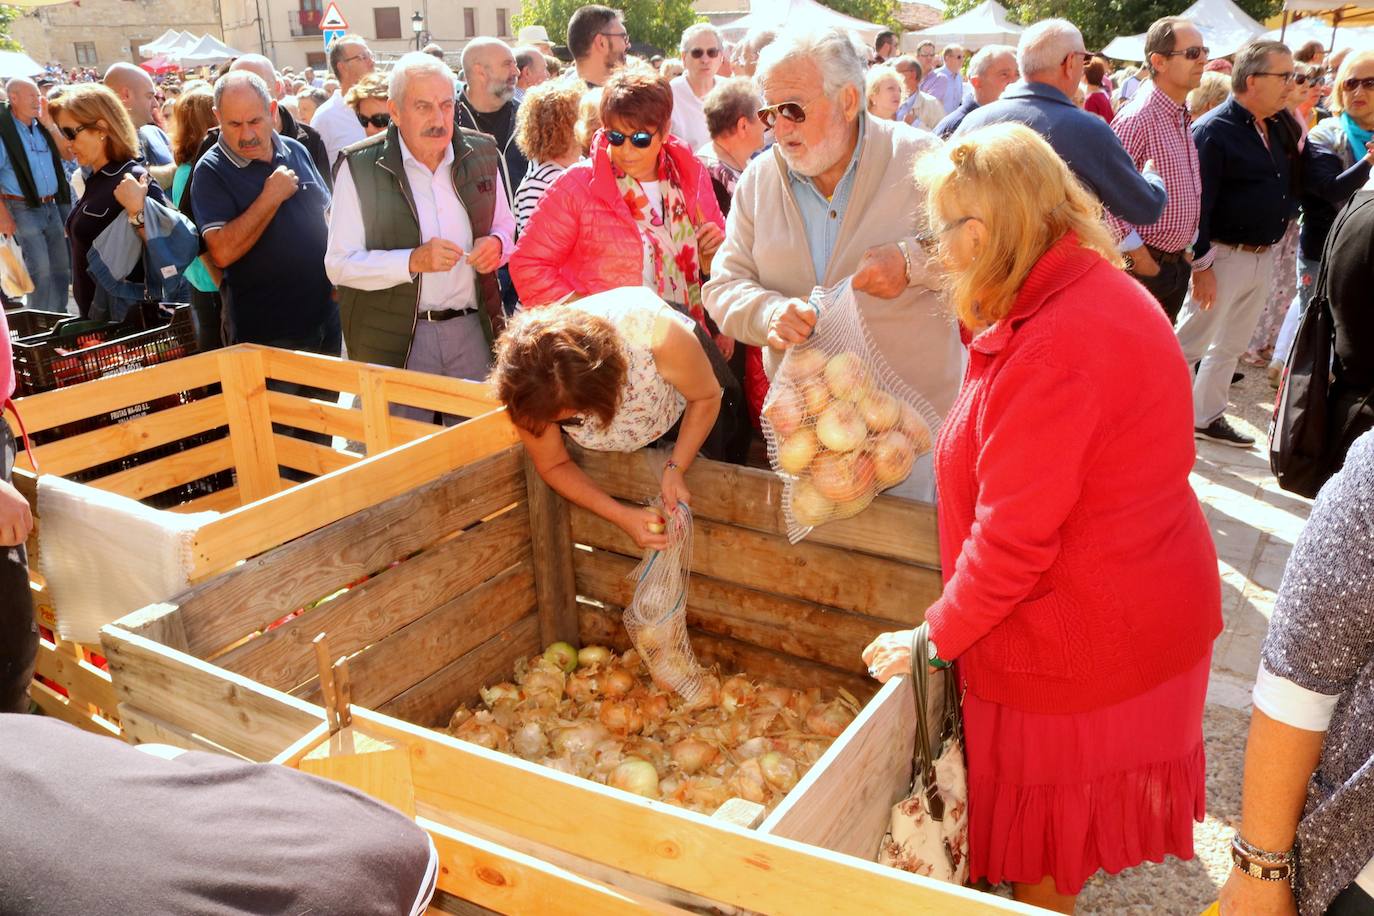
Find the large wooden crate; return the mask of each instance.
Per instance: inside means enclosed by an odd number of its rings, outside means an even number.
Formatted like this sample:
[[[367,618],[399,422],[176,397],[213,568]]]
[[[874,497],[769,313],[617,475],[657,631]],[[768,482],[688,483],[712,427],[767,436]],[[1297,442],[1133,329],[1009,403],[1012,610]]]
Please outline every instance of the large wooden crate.
[[[193,532],[191,581],[203,582],[249,558],[431,480],[464,463],[509,447],[517,438],[500,405],[479,384],[245,344],[22,399],[16,405],[29,432],[49,439],[33,450],[38,472],[27,454],[19,455],[14,483],[31,500],[36,528],[29,541],[31,582],[42,638],[30,695],[44,711],[98,733],[118,735],[120,723],[109,675],[96,651],[57,637],[56,613],[41,573],[42,519],[38,512],[37,473],[63,476],[106,491],[146,501],[196,485],[198,496],[164,510],[181,513],[212,510],[218,514]],[[268,389],[270,380],[359,395],[362,409],[344,409],[334,400],[316,400]],[[450,429],[389,415],[392,403],[431,409],[471,419]],[[361,443],[362,452],[337,449],[290,436],[299,429]],[[126,412],[125,420],[90,430],[90,419]],[[109,575],[131,575],[137,571],[111,569]]]
[[[975,912],[1001,903],[870,865],[892,804],[907,789],[915,717],[909,695],[899,680],[876,692],[858,653],[876,633],[916,623],[940,587],[933,507],[882,497],[862,516],[818,529],[800,546],[786,543],[777,478],[759,470],[699,461],[688,474],[697,525],[688,611],[694,646],[702,659],[792,686],[843,687],[869,701],[858,718],[765,821],[750,831],[464,744],[438,732],[457,704],[475,701],[479,687],[509,678],[514,662],[556,639],[624,644],[617,611],[631,593],[624,577],[639,554],[623,534],[551,493],[517,447],[470,464],[428,485],[298,539],[177,598],[107,626],[101,635],[129,738],[228,752],[256,760],[301,758],[324,722],[311,638],[325,631],[334,655],[348,655],[357,717],[373,733],[403,751],[412,774],[415,810],[426,824],[511,854],[501,862],[542,862],[555,872],[524,880],[578,880],[629,897],[686,906],[729,906],[769,912],[854,911]],[[577,460],[605,489],[624,500],[643,501],[658,487],[643,456],[582,452]],[[455,863],[452,894],[520,912],[506,890],[464,885],[483,876]],[[369,573],[370,580],[276,629],[246,640],[268,622]]]

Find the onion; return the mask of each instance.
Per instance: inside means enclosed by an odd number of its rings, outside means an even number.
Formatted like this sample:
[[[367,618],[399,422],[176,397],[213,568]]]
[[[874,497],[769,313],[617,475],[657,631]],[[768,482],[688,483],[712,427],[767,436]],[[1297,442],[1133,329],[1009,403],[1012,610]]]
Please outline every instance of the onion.
[[[649,798],[659,798],[659,781],[657,772],[651,763],[635,758],[624,760],[613,772],[608,781],[609,786]]]
[[[465,723],[473,717],[473,711],[465,706],[461,706],[456,709],[452,715],[448,725],[448,731],[453,734]]]
[[[915,452],[906,436],[899,432],[891,431],[876,439],[871,448],[878,486],[889,487],[901,482],[909,475],[916,456]]]
[[[837,700],[812,707],[806,716],[806,724],[808,729],[818,735],[831,738],[838,737],[854,719],[854,714]]]
[[[823,351],[814,348],[802,349],[794,348],[788,353],[780,372],[785,378],[804,379],[817,375],[823,371],[826,365],[826,356]]]
[[[623,751],[626,757],[636,757],[646,760],[651,763],[660,774],[666,774],[670,769],[672,759],[669,752],[662,743],[656,740],[640,736],[631,736],[624,742]]]
[[[727,801],[730,796],[730,791],[723,779],[713,776],[700,776],[687,781],[683,791],[683,800],[696,809],[711,814]]]
[[[719,679],[713,675],[701,675],[699,687],[694,696],[684,703],[683,710],[691,712],[719,705],[721,685]]]
[[[532,669],[523,679],[520,686],[527,697],[542,693],[561,695],[565,688],[566,679],[562,671],[548,666]]]
[[[578,650],[569,643],[560,641],[554,643],[547,647],[544,653],[544,659],[564,672],[569,673],[576,669],[578,661]]]
[[[806,527],[818,525],[830,519],[835,504],[826,497],[808,480],[803,479],[797,482],[792,489],[790,504],[792,516],[799,525]]]
[[[836,502],[846,502],[857,498],[871,491],[875,480],[875,472],[872,459],[863,452],[844,453],[824,452],[816,458],[811,467],[811,481],[823,497]]]
[[[607,730],[598,721],[580,720],[558,731],[552,737],[552,745],[557,755],[564,756],[590,752],[595,746],[609,737]]]
[[[622,668],[610,668],[603,673],[599,683],[604,696],[616,698],[628,695],[637,685],[636,677],[628,671]]]
[[[818,379],[814,379],[801,385],[800,392],[804,402],[806,413],[812,417],[816,417],[822,414],[831,401],[831,394],[825,383]]]
[[[584,669],[578,671],[568,678],[564,689],[568,698],[580,705],[597,698],[600,692],[599,680],[600,672],[595,669]]]
[[[480,711],[462,725],[454,734],[457,738],[494,750],[503,750],[507,744],[509,739],[507,730],[496,723],[489,712]]]
[[[775,708],[768,708],[751,714],[749,718],[749,735],[754,736],[765,735],[773,728],[779,717],[779,711]]]
[[[642,660],[637,650],[632,648],[624,653],[620,658],[619,662],[620,666],[633,674],[638,675],[644,673],[644,668]]]
[[[738,675],[725,679],[720,688],[720,707],[728,713],[732,712],[736,709],[750,704],[755,690],[754,685],[745,677]]]
[[[727,787],[730,792],[749,801],[760,803],[767,803],[770,790],[757,759],[744,760],[727,782]]]
[[[929,426],[916,410],[908,404],[902,403],[901,408],[901,418],[899,422],[899,428],[907,438],[916,454],[922,455],[931,450],[931,432]]]
[[[755,695],[755,703],[762,706],[772,706],[780,709],[789,705],[795,693],[793,689],[782,687],[771,687],[758,690]]]
[[[638,699],[640,712],[648,726],[659,723],[667,717],[670,711],[670,704],[669,697],[665,694],[650,694]]]
[[[763,776],[769,783],[780,791],[785,793],[795,786],[798,780],[798,770],[796,762],[776,751],[771,751],[758,759],[758,763]]]
[[[859,411],[854,405],[844,401],[837,401],[829,406],[819,418],[815,430],[816,437],[823,446],[835,452],[850,452],[862,445],[868,434],[868,429]]]
[[[579,667],[589,667],[595,665],[606,666],[613,657],[611,650],[603,646],[587,646],[578,650],[577,657],[577,663]]]
[[[824,369],[824,378],[834,396],[842,400],[856,402],[862,399],[868,392],[869,379],[868,372],[859,356],[851,351],[832,356],[827,362]]]
[[[686,738],[671,746],[669,750],[675,763],[684,773],[695,774],[704,767],[709,766],[719,755],[719,749],[711,744],[696,738]]]
[[[900,417],[900,405],[896,398],[881,390],[873,390],[860,402],[859,407],[869,431],[879,433],[889,430],[898,424]]]
[[[520,701],[520,689],[515,685],[507,682],[498,684],[488,688],[479,688],[479,694],[484,704],[489,708],[493,707],[500,700]]]
[[[607,700],[602,703],[599,716],[600,722],[612,732],[622,736],[640,732],[645,724],[636,702],[632,700]]]
[[[877,493],[877,489],[870,489],[849,500],[835,504],[831,520],[850,518],[859,514],[871,504]]]
[[[760,736],[750,738],[735,748],[735,755],[745,759],[751,759],[759,757],[772,750],[773,744],[771,740],[765,737]]]
[[[550,746],[544,734],[543,730],[538,723],[531,722],[519,727],[512,736],[512,746],[516,754],[527,760],[533,760],[543,757],[548,753]]]
[[[801,392],[786,383],[780,383],[770,390],[767,403],[761,412],[772,426],[776,436],[780,438],[789,437],[799,429],[805,418],[805,404]]]

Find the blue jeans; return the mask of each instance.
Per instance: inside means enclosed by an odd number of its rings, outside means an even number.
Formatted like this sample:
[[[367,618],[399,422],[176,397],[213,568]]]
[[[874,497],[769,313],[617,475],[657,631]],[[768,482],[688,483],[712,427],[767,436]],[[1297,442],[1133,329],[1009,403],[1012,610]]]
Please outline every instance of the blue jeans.
[[[53,312],[67,312],[68,291],[71,283],[71,262],[63,222],[57,203],[51,201],[33,209],[21,201],[10,201],[9,208],[17,225],[16,238],[21,249],[24,262],[36,287],[26,302],[29,308]]]

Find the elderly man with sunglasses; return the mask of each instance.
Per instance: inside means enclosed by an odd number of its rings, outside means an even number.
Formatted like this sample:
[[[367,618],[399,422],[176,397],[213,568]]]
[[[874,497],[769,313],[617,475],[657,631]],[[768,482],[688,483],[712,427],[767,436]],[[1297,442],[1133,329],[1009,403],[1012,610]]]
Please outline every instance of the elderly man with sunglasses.
[[[850,277],[868,330],[890,368],[942,414],[950,407],[960,382],[961,350],[955,328],[937,291],[941,281],[922,247],[925,191],[911,177],[915,161],[938,143],[932,136],[899,123],[872,119],[864,112],[864,65],[862,52],[841,29],[785,34],[762,51],[756,79],[766,101],[759,117],[774,130],[776,144],[746,169],[736,189],[725,237],[704,290],[705,307],[728,337],[765,349],[765,369],[771,376],[787,349],[809,338],[819,318],[808,302],[816,286],[831,287]],[[929,457],[919,461],[900,494],[929,500],[934,496]]]
[[[694,150],[710,142],[711,137],[707,126],[704,105],[705,98],[720,82],[717,75],[722,63],[723,41],[717,29],[708,23],[699,23],[690,27],[683,33],[680,46],[684,73],[670,81],[673,97],[671,132]]]
[[[444,62],[420,51],[404,54],[389,74],[389,129],[347,149],[339,168],[324,264],[330,279],[338,286],[343,331],[350,356],[366,362],[473,380],[485,378],[491,362],[492,342],[504,323],[495,273],[514,247],[515,222],[499,175],[501,153],[490,136],[455,125],[454,75]],[[414,419],[432,420],[434,415],[399,407],[396,412]]]

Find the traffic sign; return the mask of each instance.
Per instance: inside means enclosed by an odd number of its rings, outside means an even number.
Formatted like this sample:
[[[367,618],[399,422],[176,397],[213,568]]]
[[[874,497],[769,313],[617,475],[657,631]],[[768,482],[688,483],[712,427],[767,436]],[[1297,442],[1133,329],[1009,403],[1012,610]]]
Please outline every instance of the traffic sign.
[[[346,31],[348,26],[336,3],[331,1],[325,11],[323,16],[319,23],[319,28],[323,31]]]
[[[346,29],[322,29],[325,51],[328,52],[332,45],[346,34]]]

